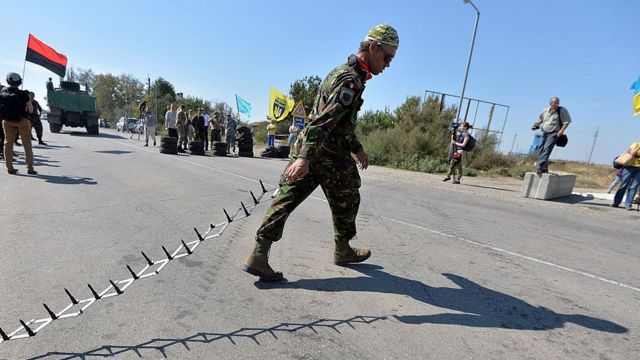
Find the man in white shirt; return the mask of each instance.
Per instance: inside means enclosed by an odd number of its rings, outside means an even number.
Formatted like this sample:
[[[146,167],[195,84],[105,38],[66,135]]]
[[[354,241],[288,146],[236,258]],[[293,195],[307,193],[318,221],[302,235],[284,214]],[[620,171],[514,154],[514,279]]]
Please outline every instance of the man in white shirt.
[[[204,117],[204,135],[203,139],[205,151],[209,149],[209,122],[211,118],[208,112],[208,110],[205,110],[203,117]]]
[[[176,125],[176,108],[174,103],[171,103],[168,110],[165,115],[165,121],[164,125],[165,127],[168,131],[168,136],[173,137],[177,139],[178,135]]]

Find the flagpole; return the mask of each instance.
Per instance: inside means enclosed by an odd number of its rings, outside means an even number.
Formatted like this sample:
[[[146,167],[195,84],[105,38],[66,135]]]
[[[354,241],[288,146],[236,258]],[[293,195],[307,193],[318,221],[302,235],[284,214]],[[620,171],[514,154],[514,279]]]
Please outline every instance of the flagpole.
[[[26,57],[25,60],[23,64],[22,80],[21,89],[23,89],[24,83],[25,72],[26,66]]]

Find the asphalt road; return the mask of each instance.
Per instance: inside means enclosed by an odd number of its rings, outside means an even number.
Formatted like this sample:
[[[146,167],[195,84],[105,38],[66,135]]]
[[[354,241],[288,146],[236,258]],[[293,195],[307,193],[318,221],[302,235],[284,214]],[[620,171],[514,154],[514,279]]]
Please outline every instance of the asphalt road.
[[[640,214],[609,208],[605,202],[575,197],[549,202],[520,198],[517,183],[464,177],[462,185],[443,184],[438,176],[371,167],[362,173],[362,202],[355,245],[371,247],[373,254],[367,263],[342,268],[331,264],[332,232],[329,208],[320,189],[291,215],[283,239],[272,247],[271,264],[284,272],[287,282],[265,285],[240,270],[268,204],[259,205],[249,217],[232,222],[220,236],[201,243],[192,255],[169,261],[159,274],[133,282],[121,295],[98,300],[80,316],[53,321],[34,337],[0,342],[0,358],[67,359],[117,358],[132,359],[640,359]],[[259,195],[258,178],[273,186],[286,163],[280,160],[161,155],[157,149],[108,131],[95,138],[74,131],[45,136],[50,146],[35,148],[39,176],[12,176],[0,171],[0,328],[10,334],[24,321],[48,317],[42,302],[57,312],[69,303],[64,287],[79,299],[92,298],[88,283],[101,293],[112,281],[129,278],[127,264],[137,271],[146,266],[140,250],[156,261],[165,257],[161,245],[173,252],[181,243],[197,240],[193,227],[205,232],[209,224],[225,222],[224,207],[230,212],[243,203],[251,204],[250,190]]]

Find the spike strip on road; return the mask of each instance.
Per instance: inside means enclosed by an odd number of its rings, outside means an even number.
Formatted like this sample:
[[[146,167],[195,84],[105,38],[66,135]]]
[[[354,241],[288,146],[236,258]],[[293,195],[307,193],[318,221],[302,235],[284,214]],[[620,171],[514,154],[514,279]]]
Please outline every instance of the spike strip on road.
[[[250,191],[253,205],[246,206],[242,201],[240,206],[229,214],[225,208],[223,211],[227,221],[219,224],[211,224],[206,232],[202,234],[194,227],[197,239],[187,242],[180,240],[180,244],[175,251],[169,252],[165,247],[161,246],[165,255],[164,259],[152,261],[145,253],[141,253],[147,264],[137,273],[127,264],[126,266],[131,277],[126,279],[114,281],[109,279],[109,286],[101,292],[96,291],[91,284],[87,284],[92,296],[85,299],[79,300],[70,293],[66,288],[64,289],[71,302],[56,314],[43,302],[44,307],[49,317],[38,319],[32,319],[28,321],[19,320],[21,326],[12,332],[6,333],[0,326],[0,343],[13,340],[32,337],[53,321],[81,315],[85,310],[100,300],[123,294],[128,287],[132,285],[135,281],[156,275],[171,261],[182,257],[191,255],[200,244],[210,239],[220,237],[232,222],[246,218],[260,205],[271,200],[275,195],[277,188],[267,190],[261,180],[261,195],[257,197]],[[273,195],[265,197],[268,192],[275,190]],[[214,233],[213,229],[220,229]],[[71,308],[75,308],[72,313]]]

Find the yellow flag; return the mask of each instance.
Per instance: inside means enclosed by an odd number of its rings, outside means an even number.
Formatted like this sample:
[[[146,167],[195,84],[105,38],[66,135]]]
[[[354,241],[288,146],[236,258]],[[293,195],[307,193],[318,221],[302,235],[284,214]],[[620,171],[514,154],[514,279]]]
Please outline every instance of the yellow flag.
[[[640,92],[636,94],[635,95],[633,101],[634,112],[634,116],[636,116],[640,115]]]
[[[272,87],[270,91],[270,99],[269,114],[270,118],[279,121],[284,120],[291,111],[295,105],[295,101],[279,91]]]

